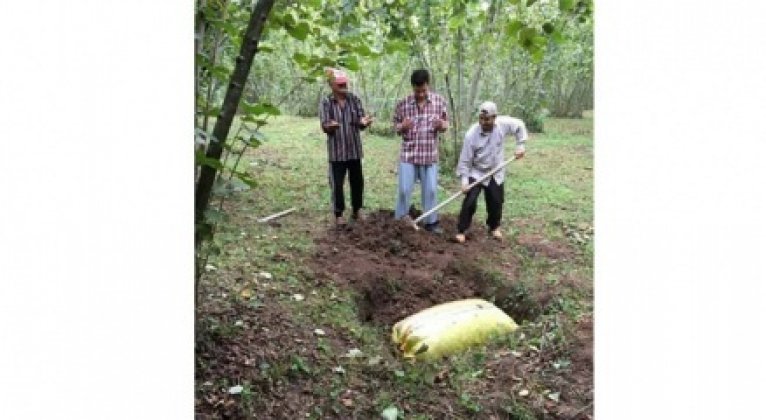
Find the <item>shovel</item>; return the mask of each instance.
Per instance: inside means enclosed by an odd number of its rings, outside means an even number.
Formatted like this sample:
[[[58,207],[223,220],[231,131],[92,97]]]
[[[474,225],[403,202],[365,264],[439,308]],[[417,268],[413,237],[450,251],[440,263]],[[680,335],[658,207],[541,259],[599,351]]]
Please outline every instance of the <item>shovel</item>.
[[[415,230],[419,230],[420,229],[417,224],[419,222],[431,214],[435,212],[449,203],[464,194],[461,190],[451,196],[439,204],[412,221],[412,225]],[[468,186],[469,190],[475,186],[483,182],[488,179],[492,176],[498,171],[503,168],[515,159],[515,156],[502,163],[480,178]]]

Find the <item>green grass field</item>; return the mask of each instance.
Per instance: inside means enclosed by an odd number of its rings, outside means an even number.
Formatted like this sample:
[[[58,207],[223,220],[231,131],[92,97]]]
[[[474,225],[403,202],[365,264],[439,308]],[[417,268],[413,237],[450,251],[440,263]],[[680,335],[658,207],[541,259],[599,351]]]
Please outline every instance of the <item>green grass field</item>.
[[[592,412],[592,355],[585,361],[578,355],[584,342],[582,325],[592,325],[593,225],[593,161],[592,118],[546,120],[546,133],[530,135],[525,158],[511,164],[507,178],[503,227],[518,264],[514,283],[527,292],[520,300],[548,291],[554,295],[540,316],[522,323],[521,332],[438,363],[414,366],[390,356],[389,330],[360,321],[352,291],[316,283],[305,262],[313,256],[315,239],[331,227],[331,217],[325,141],[317,120],[283,116],[272,120],[262,129],[268,141],[244,155],[238,168],[248,171],[258,182],[258,187],[229,196],[224,204],[225,216],[215,233],[215,248],[202,281],[200,328],[197,336],[196,411],[202,415],[289,416],[293,418],[373,418],[386,408],[395,407],[401,418],[452,418],[503,416],[511,418],[584,418]],[[364,134],[365,207],[370,211],[394,208],[399,139]],[[255,219],[295,206],[299,210],[273,224],[258,224]],[[457,177],[440,176],[440,200],[460,188]],[[527,241],[537,237],[536,247],[566,249],[567,258],[551,259],[548,252],[531,252]],[[344,357],[351,342],[366,355],[362,362]],[[458,214],[460,199],[443,208],[441,214]],[[267,325],[275,319],[290,320],[286,331]],[[226,393],[226,388],[240,383],[245,389],[239,396]],[[486,215],[482,199],[474,222],[478,226]],[[509,256],[489,256],[499,267]],[[329,334],[317,338],[313,331],[321,326]],[[420,208],[419,190],[413,192],[413,202]],[[513,141],[508,139],[508,157],[512,153]],[[515,372],[501,378],[499,372]]]

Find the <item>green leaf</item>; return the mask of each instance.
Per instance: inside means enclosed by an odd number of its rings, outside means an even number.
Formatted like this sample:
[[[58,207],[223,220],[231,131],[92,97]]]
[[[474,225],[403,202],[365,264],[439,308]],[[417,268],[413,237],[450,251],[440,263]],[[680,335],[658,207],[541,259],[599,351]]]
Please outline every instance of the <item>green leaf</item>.
[[[575,5],[575,0],[559,0],[559,9],[564,12],[569,11],[573,9]]]
[[[464,13],[458,13],[449,18],[447,27],[452,30],[455,30],[464,25],[466,17]]]
[[[233,172],[237,179],[238,179],[247,185],[248,187],[253,188],[257,186],[257,183],[255,179],[254,179],[248,174],[244,172],[239,171],[235,171]]]
[[[223,165],[220,160],[212,158],[206,156],[204,152],[198,150],[195,154],[195,164],[202,166],[208,166],[219,171],[223,169]]]
[[[400,39],[393,39],[388,42],[385,47],[385,52],[390,54],[396,52],[404,52],[408,51],[409,47],[408,43]]]
[[[291,25],[284,27],[287,31],[292,37],[297,39],[303,41],[305,40],[310,30],[310,27],[308,23],[303,21],[295,25]]]
[[[269,53],[274,51],[274,47],[271,43],[267,42],[259,42],[258,47],[258,52],[260,52]]]
[[[222,65],[218,65],[210,69],[210,74],[216,79],[220,82],[224,83],[228,81],[228,78],[230,71],[228,68]]]
[[[545,33],[550,34],[555,30],[555,28],[553,24],[549,22],[546,22],[542,27],[545,32]]]
[[[265,137],[262,133],[258,132],[254,132],[249,138],[241,137],[240,136],[240,140],[245,144],[250,147],[256,148],[260,146],[265,139]]]
[[[358,71],[360,67],[357,58],[354,56],[350,56],[338,61],[338,65],[339,64],[348,69],[354,71]]]
[[[534,4],[538,0],[528,0],[526,4],[527,6],[528,7]]]
[[[523,42],[524,40],[528,40],[531,42],[533,38],[537,35],[537,31],[533,28],[525,28],[520,31],[519,32],[519,40]]]
[[[220,112],[220,108],[218,107],[211,107],[207,112],[205,115],[209,117],[216,117],[218,116]]]
[[[281,114],[280,110],[272,104],[266,103],[251,104],[243,100],[240,104],[241,108],[245,113],[253,115],[269,115],[276,116]]]
[[[360,43],[353,47],[353,51],[360,55],[365,57],[369,57],[373,55],[373,51],[371,50],[369,46],[363,43]]]
[[[298,52],[297,52],[293,54],[293,61],[301,65],[305,65],[309,63],[309,59],[305,54]]]
[[[507,35],[512,37],[516,35],[523,27],[524,26],[522,22],[518,20],[514,20],[510,22],[510,24],[506,27],[506,31]]]

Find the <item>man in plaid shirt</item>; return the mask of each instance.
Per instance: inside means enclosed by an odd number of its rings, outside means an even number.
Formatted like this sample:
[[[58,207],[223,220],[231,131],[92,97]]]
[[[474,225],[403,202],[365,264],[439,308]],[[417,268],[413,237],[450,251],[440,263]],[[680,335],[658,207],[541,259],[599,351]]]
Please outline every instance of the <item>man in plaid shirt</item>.
[[[427,70],[421,69],[413,72],[411,78],[413,93],[397,103],[393,119],[395,131],[402,136],[402,141],[398,174],[398,194],[394,218],[400,219],[408,214],[410,197],[415,181],[419,179],[421,184],[421,196],[424,213],[437,205],[438,145],[438,133],[446,131],[448,127],[447,105],[443,97],[429,90],[430,77]],[[436,212],[425,218],[425,230],[439,234],[443,231],[438,225],[438,216]]]

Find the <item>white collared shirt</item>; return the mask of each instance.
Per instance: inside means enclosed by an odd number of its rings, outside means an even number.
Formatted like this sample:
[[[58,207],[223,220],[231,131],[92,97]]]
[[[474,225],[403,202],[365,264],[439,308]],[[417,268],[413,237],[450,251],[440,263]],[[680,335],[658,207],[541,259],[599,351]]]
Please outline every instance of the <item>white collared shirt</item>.
[[[476,123],[472,125],[466,133],[458,165],[457,172],[461,179],[463,185],[469,185],[469,178],[480,179],[505,160],[504,155],[505,137],[512,134],[516,138],[516,152],[525,151],[525,145],[528,135],[526,127],[522,120],[508,116],[497,116],[493,130],[488,133],[483,133],[480,124]],[[503,183],[505,175],[505,167],[492,176],[498,185]],[[482,184],[486,186],[491,181],[487,179]]]

